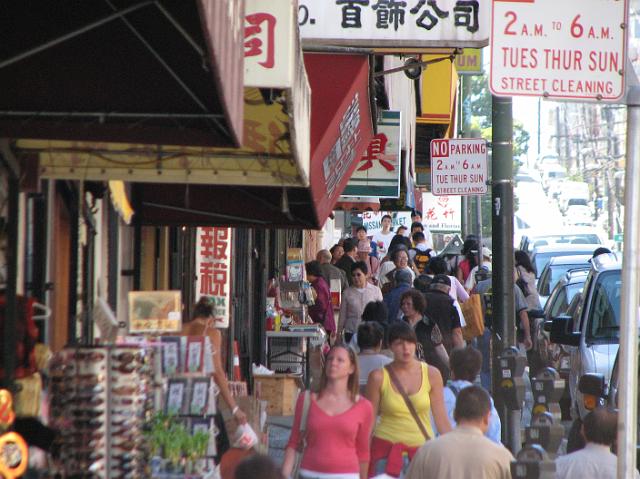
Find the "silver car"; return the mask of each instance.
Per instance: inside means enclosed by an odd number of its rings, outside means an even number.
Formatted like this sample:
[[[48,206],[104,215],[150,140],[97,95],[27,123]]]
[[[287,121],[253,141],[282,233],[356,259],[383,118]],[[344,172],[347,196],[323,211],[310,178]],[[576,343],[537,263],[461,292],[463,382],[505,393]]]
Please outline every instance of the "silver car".
[[[621,299],[621,261],[613,254],[602,254],[592,260],[592,266],[583,289],[582,301],[572,317],[562,316],[554,318],[551,325],[551,342],[569,346],[570,356],[569,388],[574,425],[573,429],[578,429],[582,419],[588,411],[584,407],[582,395],[578,389],[578,381],[581,376],[588,373],[598,373],[603,375],[608,384],[618,349]]]

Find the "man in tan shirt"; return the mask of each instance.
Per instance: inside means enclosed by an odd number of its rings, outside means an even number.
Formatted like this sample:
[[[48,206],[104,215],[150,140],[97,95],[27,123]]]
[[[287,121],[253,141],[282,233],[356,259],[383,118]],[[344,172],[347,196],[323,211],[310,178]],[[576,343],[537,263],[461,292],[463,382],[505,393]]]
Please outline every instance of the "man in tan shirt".
[[[406,479],[418,479],[439,478],[460,479],[472,478],[477,479],[511,479],[510,464],[514,459],[512,455],[504,446],[496,444],[484,436],[488,428],[491,414],[490,395],[481,386],[469,386],[459,392],[454,412],[457,427],[452,431],[437,438],[426,442],[415,455],[411,463]]]

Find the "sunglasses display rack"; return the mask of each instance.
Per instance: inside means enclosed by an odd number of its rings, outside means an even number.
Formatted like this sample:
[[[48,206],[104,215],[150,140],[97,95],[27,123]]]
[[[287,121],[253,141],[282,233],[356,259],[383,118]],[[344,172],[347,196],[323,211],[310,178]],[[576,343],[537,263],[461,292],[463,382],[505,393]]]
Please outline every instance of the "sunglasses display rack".
[[[135,346],[68,347],[55,356],[50,367],[51,381],[51,426],[61,431],[60,459],[56,477],[67,478],[90,478],[129,479],[149,477],[148,466],[149,455],[143,433],[143,427],[153,411],[154,401],[154,383],[153,350]]]

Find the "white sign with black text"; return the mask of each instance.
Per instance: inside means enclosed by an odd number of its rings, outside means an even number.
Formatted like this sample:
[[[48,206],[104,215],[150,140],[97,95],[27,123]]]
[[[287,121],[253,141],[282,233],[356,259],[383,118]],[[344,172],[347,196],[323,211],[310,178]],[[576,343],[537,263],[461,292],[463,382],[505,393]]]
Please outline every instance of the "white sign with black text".
[[[547,0],[494,0],[491,27],[491,61],[490,88],[493,94],[500,96],[542,96],[546,98],[611,101],[619,99],[624,93],[627,35],[626,31],[628,6],[628,0],[591,0],[569,1]]]
[[[414,47],[482,47],[487,45],[489,36],[490,2],[483,0],[411,0],[399,1],[377,0],[299,0],[298,23],[304,44],[336,44],[348,46],[359,46],[372,48],[389,47],[400,49]]]
[[[488,178],[487,165],[487,145],[485,139],[471,139],[458,138],[454,139],[435,139],[431,141],[431,183],[433,195],[479,195],[486,194],[488,190],[487,183]]]

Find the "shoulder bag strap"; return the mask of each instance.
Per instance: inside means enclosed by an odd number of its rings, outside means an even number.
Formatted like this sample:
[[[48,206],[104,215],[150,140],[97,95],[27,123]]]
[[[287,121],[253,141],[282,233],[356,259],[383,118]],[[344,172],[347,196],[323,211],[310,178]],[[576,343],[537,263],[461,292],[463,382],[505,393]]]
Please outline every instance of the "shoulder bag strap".
[[[299,428],[300,435],[301,435],[298,449],[299,453],[303,451],[306,444],[306,432],[308,420],[308,416],[311,402],[311,393],[307,389],[304,393],[303,406],[302,414],[300,423]]]
[[[391,368],[388,365],[384,367],[387,371],[393,384],[398,392],[402,397],[408,409],[419,428],[425,439],[426,440],[430,440],[430,437],[424,425],[418,415],[412,403],[401,384],[399,380]]]

